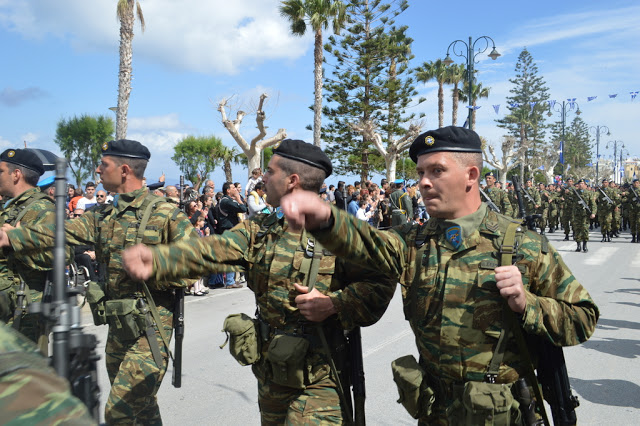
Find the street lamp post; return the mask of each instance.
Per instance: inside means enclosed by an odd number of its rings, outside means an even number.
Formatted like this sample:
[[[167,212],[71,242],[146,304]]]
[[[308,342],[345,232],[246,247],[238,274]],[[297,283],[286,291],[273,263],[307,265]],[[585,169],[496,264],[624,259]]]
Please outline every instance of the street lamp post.
[[[617,180],[619,175],[618,166],[618,162],[617,153],[618,143],[620,143],[621,153],[621,158],[622,156],[622,149],[625,148],[624,143],[621,141],[616,140],[612,141],[609,141],[606,146],[607,150],[609,148],[610,144],[613,144],[614,150],[613,158],[614,160],[614,182],[618,183]],[[620,165],[622,164],[622,160],[620,160]]]
[[[625,176],[626,172],[623,161],[623,156],[626,151],[627,156],[629,153],[629,151],[623,147],[620,150],[620,155],[619,162],[621,170],[620,169],[619,178],[619,184],[622,185],[623,183],[623,176]]]
[[[609,128],[606,126],[601,126],[597,125],[599,126],[592,126],[589,131],[594,130],[595,130],[596,140],[596,185],[599,181],[599,151],[600,133],[606,129],[606,135],[609,136],[610,134]]]
[[[579,116],[581,113],[578,103],[574,101],[570,102],[562,101],[561,105],[558,103],[554,103],[551,109],[561,114],[561,129],[562,133],[561,146],[561,151],[563,152],[563,156],[564,157],[564,152],[566,120],[567,113],[575,108],[576,109],[575,114]],[[563,159],[562,163],[562,177],[564,181],[564,158]],[[549,111],[548,116],[551,117],[552,115],[551,111]]]
[[[477,55],[484,52],[488,49],[490,40],[492,46],[492,50],[488,56],[493,60],[495,60],[502,55],[498,53],[496,49],[494,40],[488,36],[482,36],[473,41],[472,37],[469,37],[468,45],[464,40],[456,40],[449,45],[446,56],[443,62],[446,66],[450,65],[454,62],[451,58],[449,53],[451,49],[455,55],[464,58],[467,62],[468,99],[469,104],[468,125],[467,127],[472,130],[472,117],[473,109],[471,105],[473,104],[473,97],[474,67],[475,59]],[[476,53],[476,43],[482,40],[485,44],[483,48],[478,47]],[[465,48],[458,51],[456,49],[458,43],[462,44]]]

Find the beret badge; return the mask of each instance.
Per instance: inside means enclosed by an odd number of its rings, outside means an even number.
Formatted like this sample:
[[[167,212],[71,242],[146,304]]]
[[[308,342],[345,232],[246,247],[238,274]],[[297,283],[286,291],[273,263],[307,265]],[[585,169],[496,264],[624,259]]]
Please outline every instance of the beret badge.
[[[7,155],[10,158],[15,156],[15,151],[12,150],[8,152]]]
[[[435,142],[435,140],[433,136],[430,135],[425,138],[425,144],[428,146],[432,146]]]
[[[103,143],[102,147],[103,151],[106,151],[108,148],[108,143],[106,142],[104,143]]]

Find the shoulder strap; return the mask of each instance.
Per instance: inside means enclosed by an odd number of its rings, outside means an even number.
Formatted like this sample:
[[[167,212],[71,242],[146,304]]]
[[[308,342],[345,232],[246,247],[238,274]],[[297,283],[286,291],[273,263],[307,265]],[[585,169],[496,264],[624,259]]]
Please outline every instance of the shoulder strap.
[[[10,224],[13,226],[20,221],[27,212],[28,206],[35,202],[44,198],[49,198],[47,195],[41,192],[37,192],[32,196],[28,199],[22,206],[20,206],[21,210],[11,222]]]
[[[533,389],[537,404],[543,418],[545,426],[550,424],[547,415],[540,387],[523,333],[518,320],[513,312],[505,301],[503,305],[503,310],[504,326],[502,330],[487,372],[484,379],[490,383],[494,382],[498,374],[499,367],[503,359],[506,348],[507,334],[512,332],[516,341],[520,354],[524,360],[525,368],[525,373],[530,385]],[[503,242],[500,248],[500,265],[511,265],[516,251],[516,234],[522,231],[522,224],[511,222],[508,226],[504,236]]]
[[[143,215],[139,225],[136,241],[138,244],[142,243],[146,226],[155,207],[158,204],[165,201],[162,197],[152,196],[147,198],[144,203],[146,206],[143,211]]]

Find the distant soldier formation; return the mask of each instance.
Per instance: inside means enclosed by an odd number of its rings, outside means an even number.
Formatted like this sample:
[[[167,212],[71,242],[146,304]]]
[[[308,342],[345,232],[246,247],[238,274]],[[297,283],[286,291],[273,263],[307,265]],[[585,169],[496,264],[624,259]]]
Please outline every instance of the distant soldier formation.
[[[621,185],[603,178],[599,186],[589,186],[583,178],[576,182],[570,176],[566,182],[557,185],[553,183],[546,185],[541,183],[536,187],[530,179],[526,181],[523,191],[523,199],[526,212],[537,216],[536,223],[542,235],[546,232],[553,233],[560,230],[564,231],[564,241],[569,241],[571,237],[577,243],[576,252],[588,252],[589,231],[599,229],[602,235],[601,242],[611,242],[613,238],[619,237],[620,233],[629,229],[632,237],[631,243],[640,243],[640,228],[638,224],[640,217],[640,182],[636,178],[632,184],[625,183]],[[507,183],[506,189],[502,189],[493,172],[485,173],[485,187],[481,189],[483,199],[491,208],[514,218],[519,216],[518,203],[511,182]]]

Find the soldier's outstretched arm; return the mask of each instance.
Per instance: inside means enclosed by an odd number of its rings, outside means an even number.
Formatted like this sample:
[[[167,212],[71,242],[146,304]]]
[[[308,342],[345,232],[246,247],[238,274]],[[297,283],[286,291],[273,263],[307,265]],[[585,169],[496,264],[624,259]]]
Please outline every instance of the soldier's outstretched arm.
[[[316,193],[309,191],[298,190],[300,191],[294,191],[282,197],[280,204],[290,226],[296,229],[304,228],[308,230],[313,230],[322,226],[328,222],[331,216],[331,209],[329,204],[320,199]]]
[[[126,271],[132,278],[140,280],[148,280],[151,276],[153,272],[153,255],[150,248],[142,244],[138,244],[124,250],[122,254],[123,265]]]

